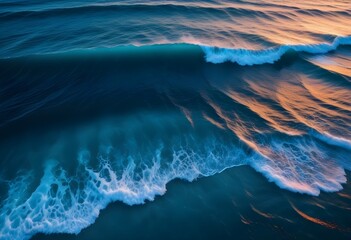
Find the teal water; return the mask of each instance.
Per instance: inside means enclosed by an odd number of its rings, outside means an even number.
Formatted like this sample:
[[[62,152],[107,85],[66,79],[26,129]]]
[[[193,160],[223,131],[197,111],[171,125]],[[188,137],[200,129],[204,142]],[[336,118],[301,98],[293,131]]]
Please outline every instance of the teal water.
[[[263,238],[350,239],[350,194],[349,178],[351,150],[351,56],[349,23],[351,14],[346,1],[303,3],[288,1],[283,4],[273,1],[252,2],[232,1],[187,2],[181,1],[151,3],[131,1],[114,2],[16,1],[0,1],[0,90],[0,239],[114,239],[118,236],[128,239],[152,238],[249,239]]]

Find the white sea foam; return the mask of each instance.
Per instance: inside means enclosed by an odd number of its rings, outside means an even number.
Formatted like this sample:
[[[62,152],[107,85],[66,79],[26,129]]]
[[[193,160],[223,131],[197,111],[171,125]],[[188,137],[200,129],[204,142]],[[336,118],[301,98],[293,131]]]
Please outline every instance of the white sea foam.
[[[310,133],[312,134],[311,135],[319,139],[320,140],[325,142],[330,145],[341,147],[346,149],[351,150],[351,142],[350,140],[339,137],[333,136],[325,132],[322,134],[318,132],[314,131]]]
[[[30,181],[30,175],[24,175],[11,182],[9,194],[1,208],[0,215],[0,239],[4,240],[13,239],[28,239],[37,233],[70,233],[77,234],[84,228],[92,224],[98,216],[101,209],[105,208],[109,202],[121,201],[129,205],[142,204],[147,200],[152,201],[158,195],[163,195],[166,191],[166,184],[175,178],[191,181],[200,176],[209,176],[222,171],[227,168],[246,163],[244,153],[238,149],[226,149],[221,156],[216,155],[209,152],[204,155],[182,149],[173,152],[173,159],[171,163],[165,165],[162,161],[159,150],[157,150],[150,166],[136,164],[132,158],[128,158],[128,163],[120,175],[111,165],[109,160],[100,157],[100,167],[95,171],[86,165],[89,161],[90,155],[88,150],[82,150],[78,156],[79,164],[76,176],[71,176],[55,161],[48,161],[39,185],[27,198],[23,198],[23,191]]]
[[[291,191],[316,195],[323,191],[337,191],[343,188],[341,184],[346,182],[344,167],[338,160],[330,159],[312,139],[299,137],[292,141],[272,141],[269,149],[262,149],[263,155],[253,154],[249,156],[240,149],[214,146],[205,153],[199,153],[189,149],[179,149],[172,154],[172,161],[167,164],[161,156],[162,148],[155,151],[151,161],[134,161],[133,157],[128,157],[122,171],[118,170],[111,162],[109,157],[112,147],[101,147],[103,153],[99,156],[100,167],[96,169],[89,168],[91,154],[87,149],[81,150],[78,156],[78,167],[75,176],[70,175],[54,160],[48,161],[39,185],[32,193],[28,193],[27,188],[33,177],[31,173],[21,175],[10,183],[8,197],[0,208],[0,239],[28,239],[37,233],[69,233],[78,234],[81,230],[94,223],[99,214],[110,202],[121,201],[129,205],[142,204],[146,201],[153,201],[155,196],[162,195],[166,192],[166,184],[175,179],[183,179],[187,181],[192,181],[200,176],[210,176],[220,172],[227,168],[244,164],[248,164],[281,187]]]
[[[332,43],[324,43],[301,45],[284,45],[261,50],[240,49],[222,48],[210,46],[201,46],[201,47],[205,54],[205,58],[207,62],[216,63],[232,62],[241,65],[256,65],[268,63],[273,63],[279,60],[283,55],[289,51],[304,52],[312,54],[324,54],[337,49],[338,46],[343,45],[351,45],[351,36],[346,36],[344,37],[336,37]]]
[[[271,140],[268,147],[261,146],[260,153],[264,154],[264,158],[258,158],[253,161],[250,161],[250,165],[257,171],[261,173],[271,181],[275,182],[280,187],[294,192],[305,193],[316,196],[320,195],[320,191],[333,192],[341,190],[343,186],[340,184],[346,183],[345,168],[349,169],[350,164],[347,164],[347,156],[340,153],[338,157],[331,158],[327,149],[324,152],[323,146],[317,143],[310,137],[303,136],[292,139],[288,141],[279,141]]]
[[[8,196],[0,208],[0,239],[28,239],[37,233],[69,233],[78,234],[81,230],[94,223],[100,212],[110,203],[116,201],[121,201],[129,205],[142,204],[146,201],[153,201],[156,196],[166,194],[166,184],[175,179],[182,179],[190,182],[201,176],[210,176],[231,167],[245,164],[249,165],[282,188],[297,192],[318,195],[321,190],[328,192],[342,190],[342,185],[346,180],[343,162],[338,159],[331,159],[321,145],[308,136],[292,137],[285,141],[271,140],[268,148],[262,145],[259,154],[253,153],[249,155],[243,152],[242,147],[226,147],[214,142],[206,144],[207,152],[195,150],[191,148],[181,148],[173,151],[170,163],[162,158],[162,147],[158,148],[153,154],[144,154],[152,159],[135,159],[131,156],[112,160],[117,157],[112,152],[113,146],[100,146],[99,165],[97,169],[90,168],[91,154],[88,149],[81,150],[78,155],[78,167],[75,175],[71,175],[62,168],[57,161],[51,160],[47,162],[44,173],[38,186],[32,193],[28,192],[27,185],[34,179],[31,173],[21,175],[10,183]]]

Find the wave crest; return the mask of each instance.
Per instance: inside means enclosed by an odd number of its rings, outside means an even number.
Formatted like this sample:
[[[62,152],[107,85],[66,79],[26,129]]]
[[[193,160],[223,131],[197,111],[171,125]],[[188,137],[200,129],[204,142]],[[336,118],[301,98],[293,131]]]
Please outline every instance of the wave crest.
[[[240,49],[222,48],[210,46],[201,46],[201,47],[205,54],[205,58],[207,62],[215,63],[215,64],[227,62],[231,62],[236,63],[243,66],[246,65],[256,65],[269,63],[273,63],[279,60],[285,54],[289,51],[302,52],[313,54],[324,54],[337,49],[338,46],[343,45],[351,45],[351,36],[347,36],[343,37],[336,37],[332,43],[323,43],[303,45],[284,45],[261,50]]]

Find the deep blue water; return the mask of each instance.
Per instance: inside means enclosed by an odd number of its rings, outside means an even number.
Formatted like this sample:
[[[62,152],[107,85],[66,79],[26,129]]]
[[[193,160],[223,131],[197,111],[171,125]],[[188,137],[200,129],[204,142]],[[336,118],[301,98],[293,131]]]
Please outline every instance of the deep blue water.
[[[351,167],[351,29],[347,26],[351,21],[350,4],[346,1],[318,1],[311,3],[264,1],[167,1],[157,2],[135,1],[50,1],[0,1],[0,239],[52,239],[114,239],[119,236],[124,239],[158,238],[191,239],[233,239],[264,238],[351,239],[351,195],[347,172]],[[57,233],[78,235],[42,235]]]

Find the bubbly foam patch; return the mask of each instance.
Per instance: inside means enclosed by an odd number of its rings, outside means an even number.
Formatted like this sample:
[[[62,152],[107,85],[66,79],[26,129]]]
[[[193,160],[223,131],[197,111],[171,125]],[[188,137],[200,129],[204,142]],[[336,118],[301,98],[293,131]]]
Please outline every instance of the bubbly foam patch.
[[[79,165],[75,176],[71,176],[54,160],[48,161],[39,185],[28,197],[23,198],[26,187],[31,180],[31,174],[24,175],[11,182],[8,197],[2,205],[0,215],[0,239],[28,239],[37,233],[70,233],[77,234],[84,228],[92,224],[98,216],[101,209],[105,208],[109,202],[121,201],[129,205],[142,204],[147,200],[152,201],[158,195],[163,195],[166,191],[166,184],[176,178],[191,181],[200,176],[209,176],[222,171],[227,168],[245,163],[244,153],[238,149],[221,149],[216,148],[204,153],[198,153],[185,149],[180,149],[172,152],[172,161],[168,163],[162,162],[161,150],[156,151],[152,160],[147,165],[130,157],[125,159],[127,163],[123,169],[116,169],[110,160],[105,157],[110,155],[105,152],[99,156],[100,166],[96,171],[88,166],[90,155],[88,150],[81,151],[78,157]],[[112,148],[104,148],[108,151]],[[220,150],[222,154],[218,154]]]
[[[344,168],[350,168],[347,164],[349,154],[341,152],[336,156],[330,155],[328,149],[323,150],[323,146],[315,142],[309,137],[304,136],[285,141],[270,141],[269,147],[262,146],[258,151],[266,157],[253,160],[255,161],[250,161],[250,165],[256,170],[260,172],[270,180],[276,183],[280,187],[295,192],[305,193],[316,196],[320,195],[320,191],[331,192],[342,190],[342,185],[346,180]]]
[[[98,158],[99,166],[95,168],[90,167],[92,159],[90,150],[86,149],[80,151],[77,158],[78,164],[75,175],[70,174],[55,160],[48,161],[44,169],[43,175],[37,188],[31,193],[27,187],[34,179],[33,173],[22,174],[9,184],[9,191],[7,199],[2,203],[0,211],[0,239],[28,239],[37,233],[67,233],[78,234],[81,230],[94,223],[100,212],[110,203],[116,201],[121,201],[129,205],[142,204],[146,201],[153,201],[156,196],[166,194],[166,184],[175,179],[190,181],[202,176],[210,176],[231,167],[245,164],[249,165],[282,188],[297,192],[317,195],[322,191],[338,191],[346,181],[344,168],[350,168],[348,151],[344,156],[341,150],[337,157],[329,155],[329,150],[323,148],[323,143],[319,143],[307,136],[296,136],[280,141],[271,139],[267,145],[263,140],[258,149],[259,154],[253,153],[249,155],[240,148],[233,145],[227,147],[214,142],[205,144],[207,150],[185,147],[181,147],[169,153],[171,161],[164,159],[164,150],[162,146],[155,151],[141,156],[117,156],[112,146],[101,146]],[[146,155],[150,159],[143,159]]]
[[[205,58],[207,62],[215,63],[215,64],[227,62],[231,62],[236,63],[240,65],[256,65],[268,63],[273,63],[279,60],[283,55],[289,51],[304,52],[312,54],[323,54],[335,50],[338,46],[343,45],[351,45],[351,36],[347,36],[345,37],[336,37],[332,43],[324,43],[304,45],[284,45],[261,50],[239,49],[222,48],[210,46],[201,46],[201,47],[205,54]]]

